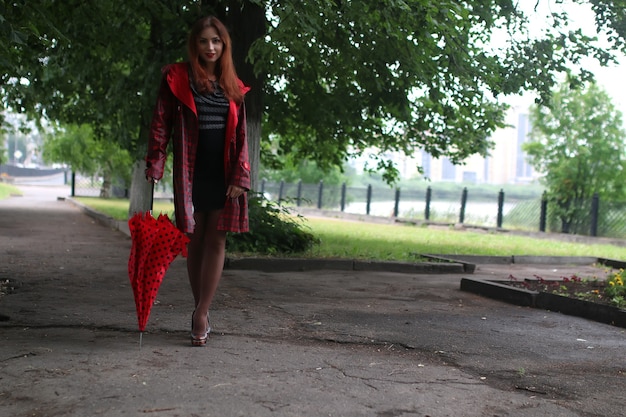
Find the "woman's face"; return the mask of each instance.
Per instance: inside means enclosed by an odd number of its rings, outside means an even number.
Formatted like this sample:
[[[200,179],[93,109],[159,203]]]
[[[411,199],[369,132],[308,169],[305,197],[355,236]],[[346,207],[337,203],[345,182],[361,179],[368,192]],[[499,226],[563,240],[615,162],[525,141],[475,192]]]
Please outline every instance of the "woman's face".
[[[223,51],[223,43],[216,29],[213,26],[206,28],[200,33],[198,40],[198,48],[200,60],[206,65],[215,65],[221,56]]]

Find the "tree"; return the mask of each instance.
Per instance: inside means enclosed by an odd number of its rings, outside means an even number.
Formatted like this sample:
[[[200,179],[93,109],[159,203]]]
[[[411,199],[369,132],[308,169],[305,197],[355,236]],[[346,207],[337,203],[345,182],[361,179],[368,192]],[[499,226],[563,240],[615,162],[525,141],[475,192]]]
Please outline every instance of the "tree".
[[[3,134],[1,137],[0,135],[0,165],[7,162],[8,159],[6,155],[5,142],[5,138]],[[2,133],[1,130],[0,133]]]
[[[339,165],[351,154],[359,154],[371,146],[379,150],[379,168],[392,168],[382,155],[389,150],[400,150],[409,155],[418,147],[435,156],[447,156],[456,163],[475,153],[485,154],[490,146],[488,139],[491,132],[502,125],[505,106],[499,105],[494,96],[516,93],[523,89],[536,90],[545,101],[557,76],[581,55],[592,54],[605,63],[609,55],[594,46],[591,38],[578,31],[569,32],[562,26],[567,19],[567,14],[553,14],[554,28],[541,39],[517,38],[512,33],[525,30],[526,19],[511,1],[385,1],[285,2],[273,2],[265,41],[253,44],[251,55],[257,69],[268,73],[265,100],[269,109],[263,131],[278,138],[282,152],[296,155],[296,159],[314,158],[322,168]],[[491,35],[500,29],[511,37],[503,50],[490,50],[487,46]],[[602,9],[607,18],[621,11],[606,7]],[[591,75],[583,70],[578,75],[581,80],[588,80]],[[388,170],[386,180],[396,180],[395,171]]]
[[[503,125],[506,107],[497,100],[504,95],[535,90],[545,102],[558,75],[589,55],[606,64],[612,56],[581,31],[565,29],[566,12],[552,13],[553,28],[537,39],[523,34],[528,21],[512,0],[364,0],[360,1],[232,0],[139,0],[131,2],[109,0],[87,3],[76,0],[15,0],[0,2],[0,19],[7,42],[0,44],[0,86],[4,104],[18,111],[40,114],[63,123],[92,124],[96,137],[114,140],[140,160],[145,148],[147,129],[162,64],[184,58],[184,35],[192,21],[201,15],[216,14],[232,28],[240,77],[254,88],[246,99],[253,173],[258,172],[262,141],[273,141],[281,154],[292,154],[296,160],[310,159],[323,169],[341,165],[346,158],[372,147],[408,153],[419,147],[436,157],[446,156],[456,163],[472,154],[489,152],[491,132]],[[596,13],[598,28],[608,33],[615,47],[624,49],[624,1],[570,0],[575,3],[589,3]],[[136,163],[131,194],[131,209],[143,209],[149,189],[143,178],[142,164]],[[390,182],[397,178],[393,164],[381,156],[378,163]],[[508,40],[501,49],[488,47],[493,34]],[[592,75],[581,69],[577,79],[587,81]]]
[[[133,159],[127,150],[121,148],[119,144],[113,141],[101,140],[95,140],[92,128],[88,125],[72,125],[61,128],[57,127],[53,133],[49,134],[48,140],[44,143],[43,154],[45,160],[51,162],[66,163],[70,165],[73,171],[92,176],[101,176],[103,181],[99,197],[108,198],[113,195],[112,188],[116,181],[121,185],[126,185],[129,181],[129,172],[127,167],[131,165]]]
[[[626,132],[623,128],[622,115],[613,105],[607,93],[593,83],[586,89],[572,89],[569,84],[563,84],[553,95],[548,106],[533,106],[531,110],[531,141],[524,145],[530,164],[538,171],[545,174],[541,180],[545,186],[554,215],[561,220],[563,232],[588,233],[588,221],[591,199],[595,193],[603,200],[613,201],[623,199],[626,195],[625,181],[626,177]]]
[[[282,181],[291,182],[295,183],[299,181],[309,184],[313,184],[322,181],[326,184],[330,184],[337,185],[346,182],[347,178],[337,166],[329,171],[322,171],[315,162],[307,160],[296,162],[291,158],[287,158],[283,165],[283,169],[268,171],[263,170],[264,176],[262,178],[277,182]]]
[[[27,113],[34,117],[46,117],[64,124],[91,124],[96,140],[112,140],[131,153],[136,159],[131,188],[131,211],[145,211],[149,206],[149,186],[144,178],[142,158],[145,153],[149,123],[161,74],[159,69],[167,63],[183,59],[185,55],[186,32],[195,18],[207,14],[218,14],[214,7],[195,1],[166,0],[162,1],[142,0],[127,2],[114,0],[86,3],[75,0],[60,2],[49,0],[1,2],[0,9],[0,21],[10,22],[4,29],[8,34],[9,43],[0,46],[8,59],[0,61],[0,86],[3,92],[3,104],[17,111]],[[227,7],[229,2],[222,2],[221,9]],[[254,117],[248,125],[255,127]]]

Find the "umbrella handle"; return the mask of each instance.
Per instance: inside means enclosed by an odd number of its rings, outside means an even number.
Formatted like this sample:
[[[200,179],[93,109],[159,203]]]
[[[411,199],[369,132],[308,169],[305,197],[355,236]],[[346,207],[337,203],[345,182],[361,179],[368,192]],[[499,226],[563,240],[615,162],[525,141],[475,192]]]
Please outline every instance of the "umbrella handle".
[[[150,206],[150,213],[154,212],[153,211],[154,194],[155,182],[153,181],[151,181],[151,189]]]

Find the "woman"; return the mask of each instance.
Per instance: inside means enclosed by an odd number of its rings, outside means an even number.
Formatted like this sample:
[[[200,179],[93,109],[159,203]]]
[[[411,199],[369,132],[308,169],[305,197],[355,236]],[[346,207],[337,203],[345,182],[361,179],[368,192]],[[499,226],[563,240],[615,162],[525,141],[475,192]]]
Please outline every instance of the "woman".
[[[176,225],[184,233],[191,234],[188,249],[187,269],[195,304],[192,320],[191,342],[195,346],[205,346],[210,332],[209,309],[221,277],[225,255],[226,232],[248,232],[247,195],[250,185],[250,168],[248,157],[244,95],[249,90],[237,77],[232,59],[231,40],[226,27],[216,17],[206,17],[193,24],[188,40],[189,62],[172,64],[165,67],[151,126],[146,163],[146,179],[155,182],[162,178],[168,144],[171,138],[173,142],[174,170],[174,200]]]

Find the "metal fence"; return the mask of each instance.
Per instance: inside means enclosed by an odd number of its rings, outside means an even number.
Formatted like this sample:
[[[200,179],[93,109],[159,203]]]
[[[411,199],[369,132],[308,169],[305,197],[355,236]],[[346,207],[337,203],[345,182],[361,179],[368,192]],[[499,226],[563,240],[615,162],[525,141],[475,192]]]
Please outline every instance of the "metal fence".
[[[434,186],[421,190],[363,187],[352,187],[345,184],[338,185],[298,183],[261,181],[260,193],[267,199],[285,206],[303,207],[374,216],[394,217],[400,220],[441,224],[461,224],[478,227],[526,231],[565,232],[574,234],[626,239],[626,203],[620,202],[600,201],[596,199],[578,202],[576,221],[566,225],[557,219],[547,201],[546,195],[534,198],[514,198],[502,190],[492,196],[467,187],[458,195]],[[78,196],[99,196],[102,183],[102,178],[85,177],[77,174],[72,176],[72,194]],[[161,181],[155,190],[155,198],[167,199],[172,197],[171,185]],[[113,197],[128,198],[128,190],[122,185],[113,185]]]
[[[338,186],[334,185],[278,182],[262,182],[261,191],[266,198],[273,201],[280,201],[286,205],[315,208],[357,214],[377,216],[394,217],[409,220],[420,220],[435,223],[455,224],[460,223],[468,225],[488,227],[504,227],[523,230],[538,230],[541,199],[519,201],[515,200],[505,201],[502,193],[489,200],[484,197],[474,198],[467,188],[455,198],[447,191],[439,190],[435,187],[429,187],[424,190],[409,190],[388,188],[358,187],[350,187],[344,184]]]
[[[99,176],[90,176],[77,173],[71,173],[71,192],[73,196],[86,197],[101,197],[103,193],[103,178]],[[161,181],[154,187],[154,199],[169,199],[173,198],[172,184],[165,181]],[[110,197],[117,198],[129,198],[129,193],[128,187],[122,180],[114,180],[110,192]]]
[[[583,235],[617,238],[626,238],[626,211],[624,202],[602,202],[596,197],[587,201],[580,201],[575,209],[574,221],[564,225],[556,216],[548,203],[546,194],[535,198],[509,198],[503,190],[489,197],[481,193],[473,194],[471,189],[464,188],[460,194],[455,196],[447,190],[439,190],[435,187],[429,187],[423,190],[362,187],[350,187],[345,184],[337,185],[293,183],[263,181],[260,190],[267,199],[298,207],[307,207],[365,215],[394,217],[399,219],[432,223],[457,224],[480,227],[527,231],[562,232]]]

